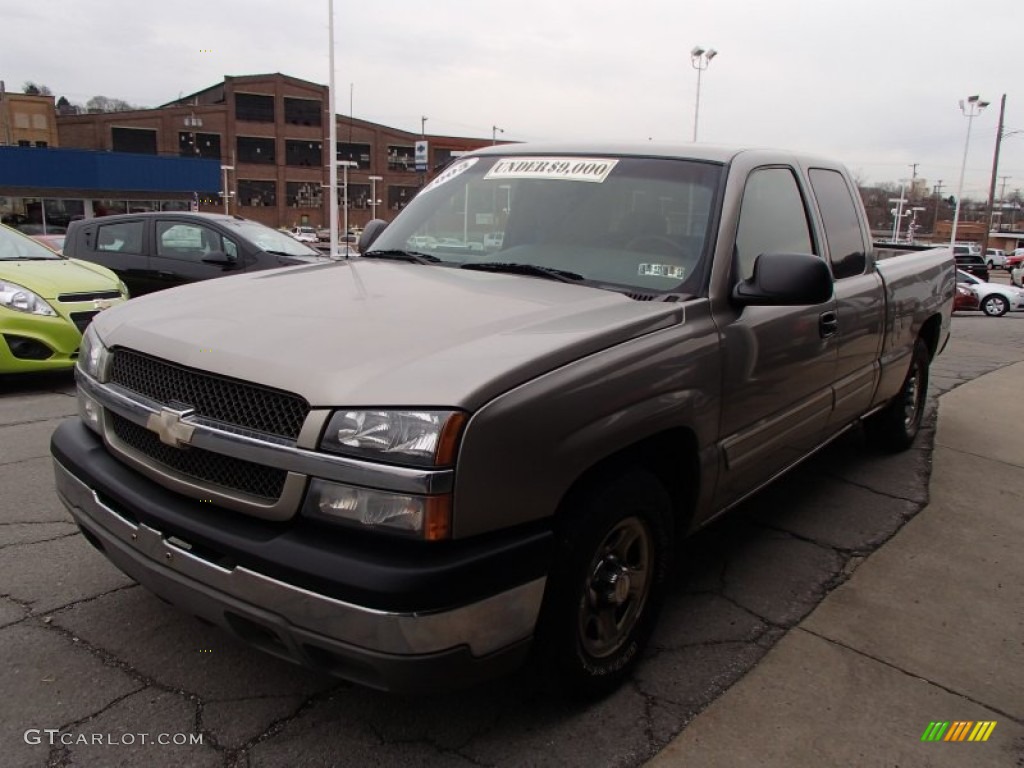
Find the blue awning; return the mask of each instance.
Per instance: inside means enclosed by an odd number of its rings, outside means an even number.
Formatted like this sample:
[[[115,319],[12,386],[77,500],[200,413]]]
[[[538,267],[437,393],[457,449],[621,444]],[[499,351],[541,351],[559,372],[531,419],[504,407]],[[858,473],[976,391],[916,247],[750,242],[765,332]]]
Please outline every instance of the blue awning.
[[[0,147],[0,195],[6,188],[37,188],[41,190],[94,190],[98,192],[169,193],[218,192],[220,188],[220,162],[211,158],[172,157],[77,149],[18,147]]]

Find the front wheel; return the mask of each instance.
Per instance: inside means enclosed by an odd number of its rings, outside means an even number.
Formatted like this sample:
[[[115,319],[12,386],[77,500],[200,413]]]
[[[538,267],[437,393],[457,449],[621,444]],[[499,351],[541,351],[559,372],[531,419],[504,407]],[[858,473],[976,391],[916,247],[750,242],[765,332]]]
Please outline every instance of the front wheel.
[[[997,317],[1005,315],[1009,309],[1009,304],[1005,297],[995,294],[991,294],[982,301],[982,309],[985,314],[991,317]]]
[[[920,337],[915,343],[911,358],[911,363],[900,391],[886,407],[867,418],[864,423],[868,442],[880,450],[894,452],[907,449],[914,441],[922,423],[929,379],[930,352],[927,345]]]
[[[655,624],[669,571],[672,535],[672,503],[665,488],[649,471],[634,469],[592,482],[571,497],[559,526],[558,544],[537,631],[537,648],[541,666],[558,688],[571,694],[592,697],[610,692],[631,672]]]

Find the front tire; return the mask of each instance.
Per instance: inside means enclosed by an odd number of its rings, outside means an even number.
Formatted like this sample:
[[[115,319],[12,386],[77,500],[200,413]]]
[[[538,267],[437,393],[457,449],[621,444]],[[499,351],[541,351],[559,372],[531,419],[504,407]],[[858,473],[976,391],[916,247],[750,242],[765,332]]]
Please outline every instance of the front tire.
[[[634,667],[656,622],[669,572],[672,536],[672,504],[668,493],[655,476],[644,470],[632,469],[592,482],[570,497],[559,527],[558,544],[537,629],[538,649],[542,670],[557,688],[572,695],[588,697],[601,696],[617,688]]]
[[[1005,315],[1009,309],[1009,303],[1004,297],[996,294],[991,294],[982,301],[982,309],[985,314],[991,317],[999,317]]]
[[[929,379],[930,352],[926,343],[919,337],[915,343],[908,371],[900,391],[885,408],[865,419],[864,426],[869,443],[878,449],[888,452],[897,452],[909,448],[918,434],[923,418]]]

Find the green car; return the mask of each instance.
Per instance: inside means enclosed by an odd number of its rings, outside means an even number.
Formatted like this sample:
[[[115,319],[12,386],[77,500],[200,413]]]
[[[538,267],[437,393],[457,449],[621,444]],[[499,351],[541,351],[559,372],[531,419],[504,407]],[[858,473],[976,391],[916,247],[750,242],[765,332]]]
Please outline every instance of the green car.
[[[63,257],[29,237],[0,224],[0,374],[70,369],[76,364],[83,331],[99,311],[123,302],[129,297],[126,287],[112,271],[96,264]]]

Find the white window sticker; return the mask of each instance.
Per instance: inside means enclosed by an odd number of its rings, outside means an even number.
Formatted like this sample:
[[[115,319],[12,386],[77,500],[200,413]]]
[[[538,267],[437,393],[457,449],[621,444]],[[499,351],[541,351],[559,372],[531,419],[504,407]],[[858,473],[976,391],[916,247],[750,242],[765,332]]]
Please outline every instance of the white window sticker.
[[[420,193],[423,194],[432,190],[450,181],[470,168],[477,163],[478,158],[471,158],[457,162],[451,166],[430,182]]]
[[[515,157],[499,160],[486,174],[485,179],[556,179],[600,183],[604,181],[617,163],[618,159],[574,157]]]
[[[644,277],[662,277],[681,280],[685,279],[685,268],[678,265],[646,263],[641,263],[638,267],[638,275]]]

